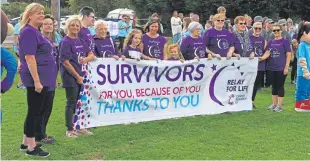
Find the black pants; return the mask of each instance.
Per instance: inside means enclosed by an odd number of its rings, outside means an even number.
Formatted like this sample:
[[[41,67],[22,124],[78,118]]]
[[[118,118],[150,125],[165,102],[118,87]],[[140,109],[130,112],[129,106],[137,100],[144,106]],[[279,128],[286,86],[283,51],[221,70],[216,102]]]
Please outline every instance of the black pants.
[[[34,87],[27,87],[27,96],[28,110],[26,118],[24,124],[24,133],[26,136],[27,137],[35,137],[35,134],[36,124],[39,119],[43,115],[45,111],[44,106],[45,101],[48,94],[48,87],[43,87],[43,88],[40,94],[36,92]]]
[[[291,81],[294,81],[296,79],[297,73],[297,59],[293,59],[295,60],[292,62],[291,78]]]
[[[48,91],[47,98],[46,96],[46,101],[44,103],[44,114],[39,117],[38,116],[38,121],[36,123],[36,128],[35,135],[36,141],[39,141],[47,137],[46,130],[47,124],[50,117],[52,111],[54,98],[55,94],[55,91]]]
[[[258,71],[257,74],[254,86],[252,97],[252,101],[256,100],[255,99],[258,88],[261,87],[261,83],[263,80],[265,71]]]
[[[271,85],[269,73],[268,71],[265,71],[265,80],[264,81],[265,85],[264,83],[265,87],[269,87]]]
[[[77,86],[79,87],[69,87],[65,88],[66,96],[67,101],[66,102],[65,116],[67,131],[72,131],[73,129],[72,122],[73,124],[73,115],[75,112],[76,107],[80,91],[81,87],[82,86]]]
[[[119,43],[119,48],[118,48],[121,53],[123,50],[123,48],[125,37],[119,37],[120,45]]]
[[[284,86],[285,80],[287,75],[285,75],[284,76],[283,71],[268,71],[269,78],[272,86],[272,95],[276,95],[280,97],[284,97],[285,93],[284,90]]]

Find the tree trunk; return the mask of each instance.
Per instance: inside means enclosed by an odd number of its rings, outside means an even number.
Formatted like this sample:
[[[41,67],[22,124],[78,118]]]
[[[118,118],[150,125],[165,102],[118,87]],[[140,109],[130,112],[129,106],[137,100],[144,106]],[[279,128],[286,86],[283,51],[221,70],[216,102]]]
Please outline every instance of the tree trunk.
[[[56,20],[59,22],[60,21],[60,17],[58,17],[58,10],[59,10],[58,6],[59,0],[51,0],[51,11],[54,18]]]

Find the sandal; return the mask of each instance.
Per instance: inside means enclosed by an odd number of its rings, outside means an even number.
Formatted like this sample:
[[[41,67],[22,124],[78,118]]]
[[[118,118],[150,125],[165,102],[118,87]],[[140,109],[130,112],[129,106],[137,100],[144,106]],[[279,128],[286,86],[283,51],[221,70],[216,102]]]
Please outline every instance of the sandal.
[[[83,129],[76,131],[81,134],[89,135],[93,135],[94,134],[90,131],[86,129]]]
[[[74,131],[66,131],[66,135],[67,137],[76,138],[78,137],[78,134]]]

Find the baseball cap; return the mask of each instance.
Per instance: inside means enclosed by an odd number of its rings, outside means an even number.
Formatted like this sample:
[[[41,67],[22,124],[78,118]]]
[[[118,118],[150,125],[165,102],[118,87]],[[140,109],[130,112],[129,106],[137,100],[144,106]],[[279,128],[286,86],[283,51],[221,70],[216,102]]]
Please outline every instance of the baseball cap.
[[[278,22],[279,25],[286,25],[286,23],[287,23],[285,19],[280,19]]]
[[[255,16],[254,21],[255,22],[263,22],[263,20],[262,16]]]

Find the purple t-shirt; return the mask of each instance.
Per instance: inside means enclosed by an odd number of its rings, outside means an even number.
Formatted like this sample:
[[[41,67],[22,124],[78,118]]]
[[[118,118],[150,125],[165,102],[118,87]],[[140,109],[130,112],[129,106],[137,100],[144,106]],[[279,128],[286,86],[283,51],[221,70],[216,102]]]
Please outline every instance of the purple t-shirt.
[[[115,55],[121,55],[118,52],[116,43],[114,42],[110,36],[105,37],[107,38],[102,39],[98,37],[95,34],[94,39],[94,53],[96,57],[105,58],[110,58]]]
[[[283,38],[279,40],[270,40],[267,45],[266,50],[269,50],[270,52],[270,56],[268,60],[268,62],[267,69],[271,71],[283,71],[285,67],[286,63],[286,58],[287,58],[286,54],[287,52],[291,52],[291,49],[289,41],[290,40],[284,39]]]
[[[84,40],[88,47],[93,51],[94,51],[94,41],[92,36],[88,28],[86,28],[82,27],[80,30],[79,34],[77,35],[83,40]]]
[[[144,46],[143,51],[144,55],[154,58],[160,59],[163,60],[164,51],[164,47],[167,41],[166,40],[164,37],[159,35],[157,38],[152,38],[150,37],[146,34],[145,33],[142,37],[142,41]]]
[[[292,38],[292,40],[295,39],[297,40],[297,34],[295,33]]]
[[[128,46],[123,50],[122,55],[123,55],[127,58],[132,59],[141,59],[142,54],[139,48],[138,47],[134,48],[130,47],[132,46]]]
[[[250,44],[247,50],[245,55],[243,55],[244,47],[241,43],[239,39],[238,39],[236,35],[232,35],[232,36],[234,40],[234,45],[235,49],[234,53],[236,53],[240,55],[242,57],[249,57],[251,53],[252,51],[253,53],[253,45],[251,41],[250,40]],[[240,33],[241,35],[243,34],[241,33]],[[243,33],[246,34],[248,33]]]
[[[226,29],[222,29],[221,31],[216,30],[215,28],[210,28],[212,29],[207,30],[204,35],[204,39],[206,43],[206,47],[211,51],[216,54],[220,54],[222,58],[223,57],[226,57],[230,47],[234,46],[233,41],[232,34],[227,30]]]
[[[76,72],[80,74],[80,76],[83,76],[82,71],[82,64],[79,63],[79,58],[82,57],[87,57],[87,53],[91,51],[87,45],[81,38],[73,39],[69,38],[71,37],[65,36],[61,44],[60,45],[60,71],[63,83],[63,87],[77,87],[78,85],[75,78],[67,71],[63,65],[63,64],[65,60],[69,60],[70,64],[72,65]]]
[[[206,47],[205,43],[203,39],[203,37],[199,36],[198,38],[194,38],[190,36],[186,36],[182,41],[180,48],[181,51],[185,60],[191,60],[195,58],[196,57],[202,58],[206,58]]]
[[[34,55],[36,60],[37,65],[37,69],[41,84],[45,87],[50,87],[56,85],[53,81],[55,76],[50,74],[51,72],[53,73],[56,68],[56,64],[52,54],[52,46],[49,41],[45,38],[43,36],[39,30],[27,24],[21,31],[20,33],[19,40],[19,50],[21,66],[20,73],[21,79],[23,83],[26,87],[34,87],[34,82],[25,59],[25,55]]]
[[[51,53],[53,57],[56,64],[55,68],[55,72],[53,73],[54,75],[54,81],[53,79],[54,84],[49,88],[49,91],[54,91],[56,86],[56,81],[59,69],[59,52],[57,48],[58,47],[55,47],[53,42],[50,40],[49,40],[46,38],[50,43],[52,47],[52,53]]]
[[[253,45],[255,57],[261,57],[264,55],[265,47],[264,49],[265,45],[265,41],[264,37],[261,36],[257,37],[253,35],[250,35],[251,42]],[[259,61],[258,66],[258,71],[265,71],[266,69],[266,60],[262,61]]]

